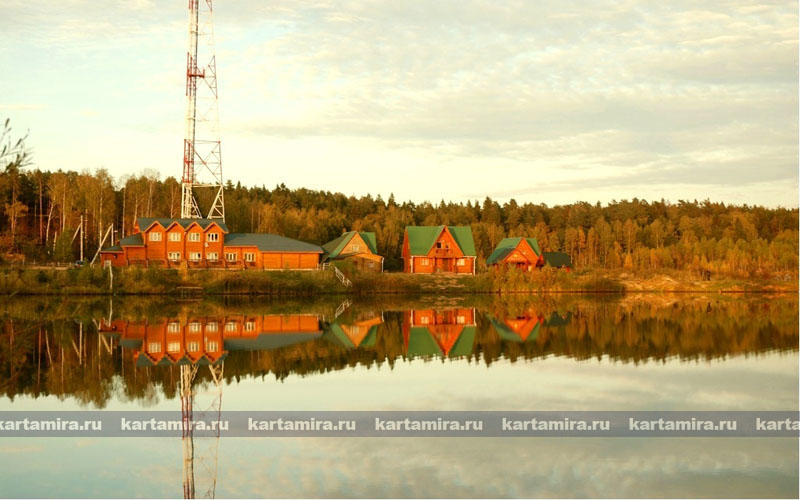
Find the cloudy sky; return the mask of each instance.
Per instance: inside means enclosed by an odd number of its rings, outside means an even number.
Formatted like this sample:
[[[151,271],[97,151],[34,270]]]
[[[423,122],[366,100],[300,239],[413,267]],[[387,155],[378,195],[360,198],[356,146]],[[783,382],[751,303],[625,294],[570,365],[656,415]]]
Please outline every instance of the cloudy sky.
[[[552,204],[629,198],[702,199],[791,207],[798,206],[798,18],[796,2],[595,0],[485,1],[478,0],[326,1],[215,0],[215,20],[225,178],[253,185],[303,187],[414,200],[514,199]],[[185,0],[3,0],[0,9],[0,117],[9,117],[17,131],[28,131],[37,166],[44,169],[108,169],[116,178],[150,169],[178,177],[181,171],[187,19]]]

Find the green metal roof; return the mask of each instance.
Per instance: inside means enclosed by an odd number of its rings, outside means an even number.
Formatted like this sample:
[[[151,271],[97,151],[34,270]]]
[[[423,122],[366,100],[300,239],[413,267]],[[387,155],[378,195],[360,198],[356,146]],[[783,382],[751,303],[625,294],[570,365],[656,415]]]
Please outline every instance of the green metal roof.
[[[442,355],[442,351],[436,342],[428,328],[424,327],[411,327],[409,335],[409,339],[407,353],[408,357],[421,356],[429,356],[434,355],[438,356]]]
[[[471,227],[467,226],[406,226],[406,231],[408,238],[410,251],[411,255],[427,255],[444,229],[446,227],[453,237],[465,256],[476,256]]]
[[[516,342],[522,342],[522,340],[518,333],[514,331],[504,322],[490,316],[490,321],[502,340]],[[540,323],[537,323],[532,330],[526,340],[527,341],[535,340],[538,336],[540,327]]]
[[[338,257],[343,249],[349,242],[355,234],[359,234],[368,246],[371,252],[377,255],[376,238],[374,232],[350,231],[343,234],[337,238],[329,242],[322,245],[325,255],[324,259],[333,259]]]
[[[487,260],[487,264],[491,265],[502,260],[516,248],[523,238],[521,237],[513,237],[511,238],[505,238],[499,242],[496,248]],[[536,238],[524,238],[535,252],[537,256],[542,255],[538,242]]]
[[[217,224],[226,234],[229,231],[224,221],[217,219],[207,219],[199,218],[195,219],[189,218],[138,218],[137,223],[140,231],[144,231],[155,222],[157,222],[165,228],[169,226],[173,223],[177,223],[185,229],[193,223],[196,223],[204,230],[213,223]]]
[[[571,260],[568,254],[563,252],[544,252],[545,264],[554,267],[571,267],[572,265]]]
[[[312,244],[273,234],[261,233],[233,233],[225,235],[224,240],[225,246],[256,247],[261,251],[270,252],[293,252],[316,253],[323,253],[322,247]]]
[[[451,349],[448,355],[450,357],[458,357],[469,356],[473,350],[474,340],[477,330],[476,326],[465,326],[460,335]]]
[[[338,323],[332,323],[323,336],[323,337],[346,348],[350,349],[358,347],[374,347],[376,342],[377,332],[377,325],[373,325],[359,345],[355,345],[351,339],[346,334]]]
[[[106,248],[101,250],[101,254],[103,252],[122,252],[122,250],[121,246],[117,245],[112,245],[114,246],[108,247]]]

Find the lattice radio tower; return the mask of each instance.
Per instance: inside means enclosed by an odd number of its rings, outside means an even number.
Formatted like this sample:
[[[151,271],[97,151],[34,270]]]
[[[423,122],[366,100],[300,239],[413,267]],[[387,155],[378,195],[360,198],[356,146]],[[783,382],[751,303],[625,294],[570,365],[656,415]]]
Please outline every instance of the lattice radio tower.
[[[206,218],[225,220],[218,108],[217,76],[214,46],[213,13],[212,0],[189,0],[189,48],[187,54],[186,87],[186,126],[184,143],[181,218],[203,218],[194,192],[200,189],[209,191],[214,197]],[[208,62],[203,66],[197,65],[201,59]]]

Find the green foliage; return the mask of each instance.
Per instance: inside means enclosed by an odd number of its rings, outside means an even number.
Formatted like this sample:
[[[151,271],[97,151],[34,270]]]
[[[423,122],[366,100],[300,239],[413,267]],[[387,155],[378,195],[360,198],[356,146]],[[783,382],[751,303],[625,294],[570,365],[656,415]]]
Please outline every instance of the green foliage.
[[[397,203],[392,195],[388,202],[368,195],[360,197],[302,188],[292,190],[281,184],[272,189],[229,183],[226,189],[226,221],[232,232],[270,232],[320,245],[339,236],[343,230],[374,231],[379,253],[385,257],[385,270],[402,270],[402,242],[405,225],[471,225],[478,256],[477,269],[483,271],[485,259],[504,236],[536,237],[543,251],[563,251],[569,254],[576,268],[625,269],[638,274],[658,270],[689,271],[694,277],[711,277],[775,279],[788,274],[796,279],[798,264],[798,209],[792,209],[681,200],[674,204],[665,201],[623,200],[602,205],[583,202],[549,207],[543,204],[508,202],[501,204],[489,198],[458,203]],[[129,178],[117,189],[108,172],[44,172],[19,169],[1,174],[0,185],[19,188],[0,190],[0,207],[19,201],[25,208],[15,212],[16,247],[31,260],[42,261],[58,233],[51,259],[63,262],[74,261],[76,245],[69,242],[82,214],[87,219],[87,253],[96,249],[102,234],[111,222],[126,235],[132,231],[135,216],[166,216],[178,213],[181,187],[173,177],[160,181],[152,174]],[[6,217],[0,218],[0,247],[12,239],[11,221]],[[52,207],[52,221],[40,227]]]

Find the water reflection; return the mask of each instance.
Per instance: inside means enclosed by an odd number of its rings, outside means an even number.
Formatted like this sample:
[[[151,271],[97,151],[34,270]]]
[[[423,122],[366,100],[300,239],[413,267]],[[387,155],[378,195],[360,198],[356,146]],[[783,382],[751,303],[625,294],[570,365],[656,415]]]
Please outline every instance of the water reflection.
[[[730,296],[565,297],[545,298],[484,296],[453,299],[367,298],[350,303],[334,297],[275,301],[227,299],[186,302],[137,298],[59,301],[15,298],[0,304],[0,362],[3,409],[105,407],[180,409],[184,418],[221,410],[224,387],[226,409],[586,409],[605,408],[662,409],[796,409],[797,360],[780,354],[798,351],[798,303],[796,297]],[[219,441],[184,433],[180,448],[174,440],[42,441],[37,451],[5,447],[0,480],[14,496],[58,496],[176,496],[182,483],[184,496],[368,497],[497,496],[624,497],[665,491],[671,496],[797,496],[797,441],[772,439],[714,440],[492,440],[257,439]],[[102,467],[107,480],[77,481],[87,465]],[[352,458],[370,454],[380,457],[365,466]],[[131,477],[149,477],[146,483],[120,483]],[[532,467],[515,468],[521,460]]]
[[[125,299],[111,304],[79,302],[57,305],[9,301],[2,309],[2,331],[0,339],[0,370],[9,375],[1,380],[3,394],[12,398],[18,394],[71,396],[100,408],[111,398],[113,381],[119,377],[124,394],[131,399],[143,398],[157,387],[166,398],[178,397],[176,368],[187,365],[225,365],[225,379],[271,374],[278,378],[326,372],[356,365],[390,364],[416,358],[470,359],[490,365],[498,359],[529,360],[555,355],[581,359],[603,357],[635,363],[673,358],[706,360],[767,352],[797,350],[797,300],[793,298],[753,298],[697,297],[650,300],[608,300],[569,298],[558,301],[476,297],[451,301],[393,299],[388,303],[284,302],[231,302],[161,303]],[[208,378],[201,369],[198,378]]]

